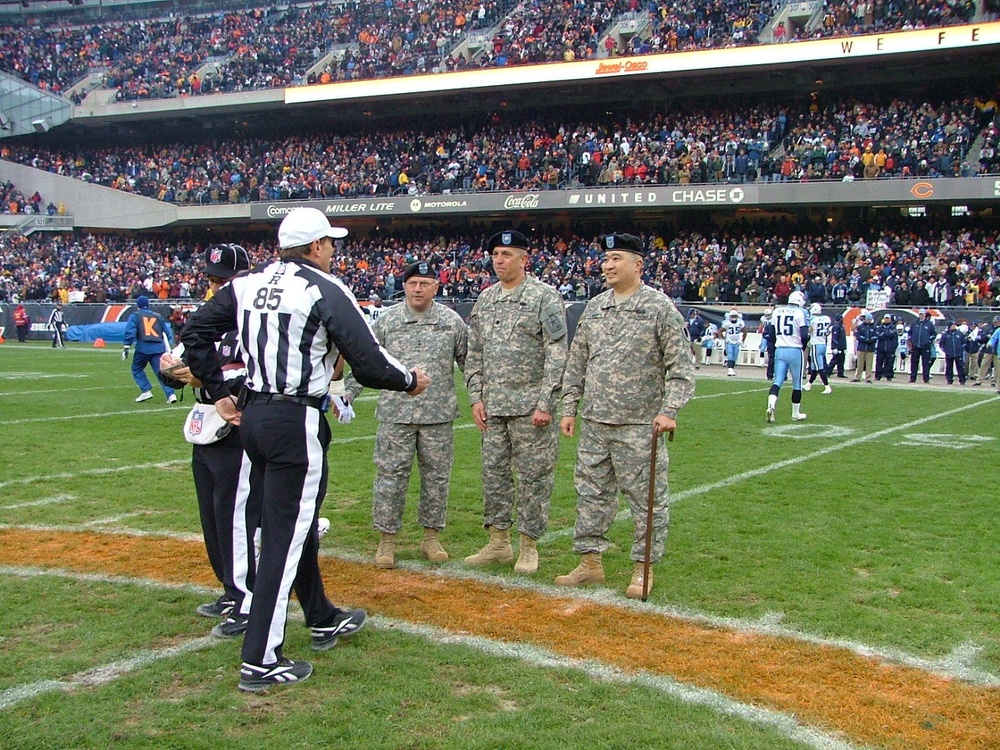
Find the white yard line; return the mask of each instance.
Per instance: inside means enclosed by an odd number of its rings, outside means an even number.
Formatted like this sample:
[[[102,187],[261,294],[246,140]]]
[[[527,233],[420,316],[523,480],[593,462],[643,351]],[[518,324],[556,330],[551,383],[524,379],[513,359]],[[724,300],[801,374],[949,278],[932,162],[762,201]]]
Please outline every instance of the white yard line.
[[[731,699],[715,691],[686,685],[671,678],[646,672],[630,673],[597,660],[584,660],[567,657],[550,650],[530,645],[450,632],[440,628],[375,615],[369,622],[377,629],[398,632],[421,638],[441,647],[461,646],[500,659],[514,658],[533,668],[574,670],[601,681],[656,691],[682,704],[707,708],[717,714],[769,729],[816,750],[861,750],[858,746],[830,734],[803,724],[790,714],[758,707]],[[124,659],[95,667],[59,680],[43,680],[0,691],[0,712],[44,694],[58,691],[70,692],[83,688],[107,684],[156,662],[225,643],[222,639],[203,636],[166,649],[141,651]],[[134,578],[107,577],[27,568],[0,567],[0,574],[25,577],[54,576],[78,580],[176,590],[182,587]]]
[[[989,398],[902,424],[862,435],[819,449],[810,453],[776,462],[757,468],[738,473],[717,481],[672,494],[671,505],[681,501],[727,487],[792,466],[853,447],[860,444],[873,441],[890,434],[915,427],[980,406],[1000,401],[1000,396],[994,396]],[[573,528],[565,528],[545,534],[539,541],[544,544],[573,534]],[[617,514],[615,521],[619,521],[630,517],[630,512],[624,509]]]
[[[704,494],[788,467],[872,441],[893,433],[905,430],[991,403],[1000,401],[1000,395],[935,414],[930,415],[899,425],[887,428],[846,440],[840,443],[822,448],[807,454],[777,462],[762,467],[737,474],[715,482],[680,492],[672,496],[671,503]]]
[[[757,619],[715,616],[687,608],[638,602],[624,597],[623,593],[607,588],[587,588],[569,589],[521,577],[507,578],[481,571],[456,561],[434,564],[413,560],[397,561],[397,568],[428,575],[436,575],[451,579],[468,580],[514,590],[526,590],[554,598],[584,600],[600,605],[656,614],[701,626],[728,630],[740,634],[777,637],[824,647],[843,649],[861,657],[908,667],[939,676],[989,687],[1000,687],[1000,676],[972,665],[982,648],[977,644],[967,642],[954,647],[950,654],[939,659],[931,660],[897,649],[879,647],[846,639],[827,638],[781,625],[783,616],[778,613],[768,613]],[[371,562],[371,557],[349,550],[326,548],[319,555],[363,564]]]
[[[54,474],[39,475],[8,480],[0,482],[0,490],[10,486],[27,485],[47,481],[57,481],[73,479],[88,476],[99,476],[134,471],[147,471],[153,469],[169,468],[183,464],[189,464],[192,459],[188,458],[153,463],[133,464],[115,467],[106,467]]]
[[[128,389],[135,390],[135,384],[130,384],[126,385],[107,385],[90,387],[35,390],[25,390],[9,392],[0,392],[0,397],[21,396],[33,396],[41,394],[51,394],[56,393],[65,395],[66,394],[89,391],[121,390]]]
[[[133,409],[120,411],[78,414],[44,417],[39,417],[1,421],[0,426],[12,426],[36,423],[74,420],[83,419],[97,419],[109,416],[144,416],[148,414],[174,410],[180,415],[182,412],[179,405],[171,405],[163,407],[151,408],[138,407]]]
[[[705,707],[720,715],[735,718],[750,724],[772,729],[785,737],[817,750],[860,750],[860,747],[830,734],[803,724],[791,714],[758,707],[731,699],[716,691],[687,685],[666,676],[652,674],[644,671],[626,672],[615,666],[594,659],[583,660],[565,656],[550,650],[523,643],[512,643],[483,637],[458,634],[428,625],[416,625],[403,621],[375,616],[370,619],[375,627],[399,631],[421,637],[439,645],[460,645],[500,659],[514,658],[533,667],[545,669],[563,669],[581,672],[592,678],[616,684],[649,689],[661,693],[682,704]]]
[[[29,507],[35,507],[72,501],[77,499],[77,496],[64,494],[57,495],[33,501],[18,503],[4,506],[0,506],[0,510],[12,510]]]
[[[154,463],[133,464],[116,467],[106,467],[54,474],[39,475],[7,480],[0,483],[0,490],[11,486],[28,485],[48,481],[56,481],[72,479],[88,476],[99,476],[134,471],[147,471],[153,469],[162,469],[190,463],[190,457]],[[367,441],[372,441],[376,438],[374,434],[369,434],[336,439],[331,440],[331,445],[336,445]],[[463,424],[456,424],[454,429],[459,430],[470,429],[476,427],[472,422]],[[134,412],[125,412],[130,414]]]
[[[53,692],[72,692],[81,688],[92,687],[107,684],[158,661],[172,658],[188,653],[219,645],[226,641],[210,636],[185,641],[177,646],[156,650],[148,650],[140,651],[124,659],[95,667],[75,674],[60,680],[44,680],[15,687],[0,691],[0,710],[6,710],[26,700],[30,700],[40,695]]]
[[[140,510],[121,514],[115,516],[99,519],[92,520],[81,524],[84,529],[92,529],[96,527],[107,526],[116,524],[123,520],[136,517],[150,515],[157,511],[147,510]]]
[[[899,649],[880,647],[847,639],[827,638],[781,625],[782,614],[768,613],[757,619],[716,616],[687,608],[638,602],[626,598],[619,592],[607,588],[577,589],[572,590],[523,578],[507,578],[483,572],[463,565],[457,561],[434,565],[414,560],[397,562],[397,568],[425,575],[442,577],[454,580],[469,580],[506,589],[531,591],[548,597],[589,601],[595,604],[655,614],[700,626],[729,630],[738,634],[776,637],[823,647],[842,649],[864,658],[907,667],[942,677],[988,687],[1000,687],[1000,676],[973,665],[983,647],[969,641],[955,646],[948,655],[937,659],[928,659]],[[121,534],[145,538],[168,538],[184,542],[202,542],[201,534],[121,528],[94,529],[85,525],[0,524],[0,530],[20,530],[63,533]],[[363,564],[370,563],[371,557],[353,551],[327,548],[320,550],[321,557]],[[102,580],[132,582],[144,580],[110,576],[70,573],[45,569],[34,575],[50,573],[67,577],[90,576],[82,580]],[[0,566],[0,574],[21,569]],[[188,587],[181,584],[161,584],[167,586]],[[149,586],[158,586],[157,582],[149,581]]]

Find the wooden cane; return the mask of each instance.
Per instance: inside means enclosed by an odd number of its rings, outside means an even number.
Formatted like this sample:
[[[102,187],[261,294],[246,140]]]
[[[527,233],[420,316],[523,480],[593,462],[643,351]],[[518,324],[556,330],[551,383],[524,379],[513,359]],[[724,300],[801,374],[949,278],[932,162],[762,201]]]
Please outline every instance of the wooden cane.
[[[654,424],[652,433],[650,466],[645,540],[644,550],[643,573],[642,602],[647,602],[649,591],[648,585],[651,560],[651,554],[656,474],[656,465],[658,442],[658,434]],[[674,430],[668,430],[668,441],[674,441]]]

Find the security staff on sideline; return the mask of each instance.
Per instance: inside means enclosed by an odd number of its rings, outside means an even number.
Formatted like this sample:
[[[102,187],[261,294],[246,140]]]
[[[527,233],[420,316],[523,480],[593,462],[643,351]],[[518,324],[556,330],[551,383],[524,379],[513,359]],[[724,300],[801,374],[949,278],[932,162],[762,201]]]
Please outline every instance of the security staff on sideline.
[[[851,382],[861,382],[863,373],[865,374],[864,382],[871,383],[874,370],[875,352],[878,339],[878,329],[874,322],[874,315],[869,312],[864,314],[863,320],[859,324],[855,330],[854,335],[857,357],[854,377]]]
[[[894,373],[894,365],[899,339],[896,329],[896,325],[892,320],[892,315],[886,311],[882,318],[881,324],[876,327],[877,340],[876,345],[875,372],[875,379],[880,380],[884,378],[891,383]]]
[[[946,384],[953,385],[956,374],[960,385],[965,385],[966,380],[965,357],[965,334],[959,330],[957,321],[953,319],[947,322],[945,331],[940,336],[939,343],[946,360],[945,371]]]
[[[555,577],[556,585],[574,586],[605,581],[601,555],[610,547],[608,534],[619,507],[619,491],[626,497],[633,520],[634,532],[630,555],[635,569],[625,595],[634,599],[642,596],[650,459],[650,441],[653,428],[659,436],[676,428],[676,415],[693,395],[695,361],[684,333],[684,320],[668,297],[642,283],[644,247],[638,237],[628,234],[610,234],[601,239],[604,255],[602,270],[610,288],[589,302],[580,319],[566,365],[560,429],[566,438],[574,435],[578,405],[583,398],[582,424],[575,471],[577,517],[574,532],[574,551],[582,556],[580,564],[567,575]],[[668,455],[664,445],[657,453],[651,563],[663,557],[669,522]],[[652,569],[646,592],[652,590]]]
[[[930,379],[930,372],[934,342],[937,335],[934,324],[928,317],[928,309],[920,308],[918,312],[918,320],[911,324],[909,332],[910,369],[909,383],[916,382],[918,368],[922,370],[922,378],[924,383],[928,383]]]
[[[245,456],[238,429],[229,423],[214,429],[214,435],[205,436],[201,433],[210,420],[208,416],[214,409],[213,400],[183,362],[183,346],[177,353],[165,353],[160,360],[161,374],[164,381],[175,387],[192,385],[197,403],[185,428],[185,437],[191,440],[212,440],[192,444],[192,469],[206,551],[212,569],[223,588],[223,593],[216,601],[200,605],[196,612],[207,617],[226,617],[242,602],[247,585],[245,571],[238,582],[234,580],[233,549],[233,532],[240,473]],[[247,251],[238,244],[222,244],[209,247],[205,254],[206,270],[211,294],[215,294],[221,286],[238,273],[248,270],[250,263]],[[247,373],[235,328],[224,336],[217,346],[220,366],[230,395],[237,397],[245,382]]]
[[[841,317],[833,317],[832,321],[829,345],[829,351],[831,355],[828,367],[828,373],[832,376],[836,371],[836,377],[841,378],[845,378],[844,370],[847,347],[847,333]]]
[[[430,376],[432,383],[421,396],[411,398],[387,390],[380,394],[375,415],[379,422],[373,457],[376,469],[373,491],[373,526],[381,535],[374,562],[378,568],[394,568],[396,539],[401,528],[409,480],[415,454],[419,465],[420,491],[417,519],[423,529],[422,556],[431,561],[444,561],[449,558],[437,535],[445,526],[453,456],[453,421],[460,416],[455,385],[454,366],[464,371],[468,344],[468,328],[455,311],[434,301],[439,286],[435,268],[427,262],[416,262],[403,272],[405,302],[386,309],[373,323],[374,336],[389,353],[401,360],[420,367]],[[356,398],[363,388],[350,375],[345,386],[350,401]]]
[[[479,552],[464,559],[471,565],[513,561],[510,530],[516,505],[521,548],[513,570],[523,575],[538,572],[537,540],[547,528],[558,450],[558,433],[553,418],[559,396],[567,350],[567,330],[564,304],[557,290],[526,274],[529,241],[522,233],[510,229],[491,236],[487,246],[498,282],[482,292],[472,310],[465,377],[475,423],[482,432],[482,482],[484,498],[484,524],[489,533],[490,540]]]
[[[315,208],[292,208],[278,227],[280,258],[235,278],[192,315],[182,333],[191,371],[203,384],[221,416],[239,426],[243,445],[251,462],[250,485],[244,533],[260,526],[260,555],[254,579],[242,655],[239,688],[249,692],[308,679],[312,672],[311,663],[286,659],[282,654],[289,596],[293,581],[311,633],[313,650],[326,650],[362,626],[367,616],[363,610],[340,611],[326,598],[317,558],[319,539],[316,523],[328,480],[327,453],[331,433],[324,414],[329,404],[328,390],[338,355],[343,354],[358,381],[366,386],[421,394],[430,380],[420,369],[409,370],[379,347],[352,293],[330,273],[334,239],[346,236],[348,230],[331,227],[325,215]],[[236,327],[248,368],[247,386],[238,403],[228,394],[214,342]]]
[[[691,308],[689,315],[689,319],[687,323],[688,338],[690,342],[690,346],[695,362],[696,369],[701,369],[698,363],[701,352],[701,340],[707,329],[707,323],[698,308]]]
[[[121,359],[127,361],[131,344],[136,344],[131,367],[132,377],[140,389],[140,395],[134,399],[137,403],[152,399],[151,384],[145,372],[146,364],[150,365],[166,396],[168,403],[173,404],[178,400],[173,388],[160,379],[160,360],[162,355],[170,350],[173,336],[169,323],[158,313],[150,309],[148,296],[142,295],[136,299],[136,310],[130,316],[127,322]]]

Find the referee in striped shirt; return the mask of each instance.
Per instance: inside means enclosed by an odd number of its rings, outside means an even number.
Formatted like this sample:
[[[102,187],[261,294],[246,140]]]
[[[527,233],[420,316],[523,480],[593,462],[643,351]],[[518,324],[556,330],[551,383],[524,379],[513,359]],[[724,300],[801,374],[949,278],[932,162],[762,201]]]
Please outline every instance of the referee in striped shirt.
[[[354,377],[367,388],[403,391],[415,396],[424,391],[431,381],[421,369],[408,369],[378,345],[351,291],[330,273],[334,239],[346,236],[346,229],[331,227],[325,215],[316,209],[302,207],[291,210],[278,227],[280,258],[234,278],[192,316],[181,334],[192,373],[201,380],[223,418],[239,425],[243,446],[251,462],[246,519],[235,519],[235,545],[247,550],[247,564],[252,566],[254,529],[261,528],[260,555],[253,581],[247,626],[243,646],[239,688],[250,692],[304,680],[313,672],[309,662],[287,660],[282,653],[289,595],[293,584],[312,631],[312,649],[324,651],[361,627],[365,618],[364,610],[340,611],[326,597],[319,569],[316,520],[327,487],[330,432],[324,413],[329,405],[328,389],[339,353],[350,363]],[[238,403],[230,396],[219,367],[215,341],[237,328],[248,371],[247,387]]]

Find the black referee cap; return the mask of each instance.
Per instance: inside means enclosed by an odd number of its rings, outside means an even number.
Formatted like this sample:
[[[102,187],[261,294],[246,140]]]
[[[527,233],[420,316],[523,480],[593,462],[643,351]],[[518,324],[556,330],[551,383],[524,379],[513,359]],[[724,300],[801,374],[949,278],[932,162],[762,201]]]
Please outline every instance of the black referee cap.
[[[638,255],[643,256],[646,252],[640,239],[633,235],[625,233],[619,234],[610,234],[602,236],[600,240],[602,248],[606,251],[627,251]]]
[[[522,233],[515,230],[505,230],[495,234],[489,239],[487,249],[490,253],[495,248],[499,246],[519,248],[527,251],[529,246],[528,238]]]
[[[231,278],[240,272],[249,269],[250,265],[249,256],[246,250],[240,245],[230,243],[210,246],[205,252],[206,273],[211,276],[223,279]]]

